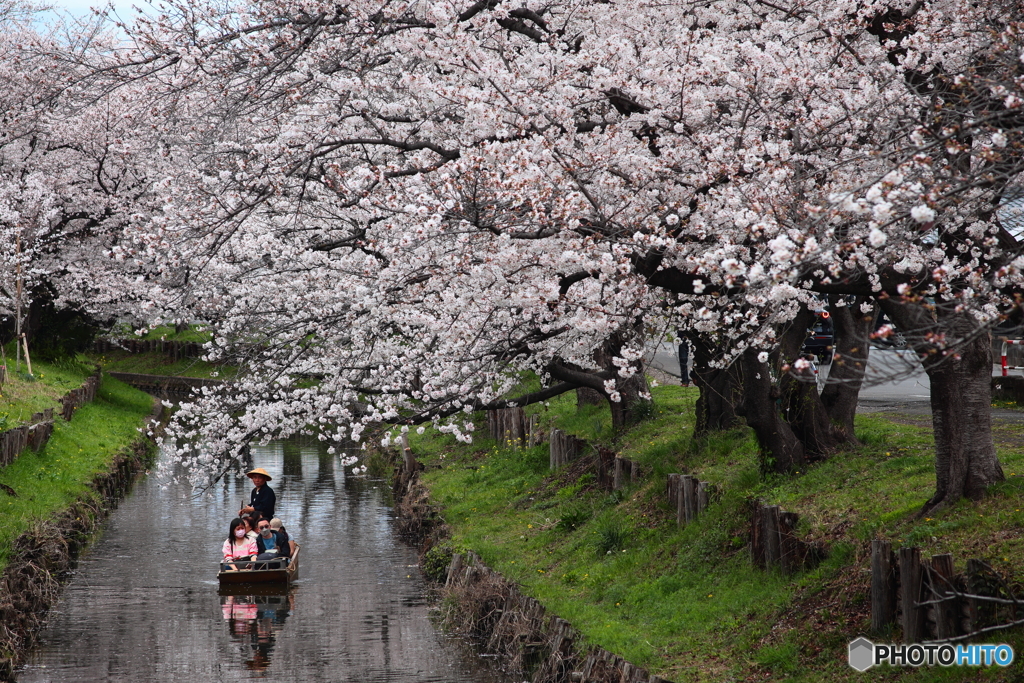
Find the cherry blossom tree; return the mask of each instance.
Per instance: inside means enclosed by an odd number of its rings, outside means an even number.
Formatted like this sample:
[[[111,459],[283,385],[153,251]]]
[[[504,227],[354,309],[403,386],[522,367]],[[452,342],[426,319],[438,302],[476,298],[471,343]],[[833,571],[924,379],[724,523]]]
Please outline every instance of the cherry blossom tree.
[[[109,96],[82,88],[83,78],[93,67],[86,54],[109,50],[109,42],[96,27],[41,23],[32,6],[11,3],[0,7],[0,66],[6,86],[1,94],[5,121],[0,136],[0,312],[9,319],[10,332],[32,336],[46,310],[76,310],[85,315],[109,316],[115,311],[123,314],[131,280],[103,254],[113,245],[131,212],[141,206],[139,196],[148,183],[140,182],[136,166],[121,143],[127,129],[122,98],[129,94],[128,88]],[[44,348],[55,340],[41,339]]]
[[[922,354],[952,368],[991,323],[1014,307],[1016,243],[1001,232],[996,211],[1019,157],[1019,8],[1012,3],[806,2],[787,7],[763,1],[668,5],[643,1],[524,6],[496,2],[348,4],[280,1],[224,8],[170,3],[168,12],[129,28],[136,48],[117,55],[127,83],[142,83],[165,174],[152,188],[161,204],[115,252],[124,261],[157,262],[162,280],[152,297],[172,315],[209,319],[216,334],[212,352],[249,352],[248,376],[233,385],[234,401],[211,397],[182,412],[187,436],[206,434],[211,462],[239,442],[329,424],[339,438],[358,438],[369,423],[433,423],[465,439],[473,428],[463,415],[476,409],[540,401],[575,387],[590,387],[624,407],[645,396],[637,377],[646,332],[673,328],[713,341],[718,368],[743,367],[745,416],[777,469],[800,463],[806,443],[851,439],[851,396],[868,345],[855,341],[839,354],[854,381],[835,385],[823,399],[789,382],[794,421],[779,419],[771,382],[805,372],[791,352],[808,310],[830,295],[837,306],[855,295],[851,326],[879,299]],[[935,504],[979,491],[1000,476],[992,448],[971,456],[946,429],[957,411],[937,410],[940,482]],[[942,488],[942,461],[978,458],[974,484]],[[964,324],[938,332],[903,311],[959,316]],[[541,389],[508,398],[527,371],[545,378]],[[842,411],[838,433],[821,420]]]

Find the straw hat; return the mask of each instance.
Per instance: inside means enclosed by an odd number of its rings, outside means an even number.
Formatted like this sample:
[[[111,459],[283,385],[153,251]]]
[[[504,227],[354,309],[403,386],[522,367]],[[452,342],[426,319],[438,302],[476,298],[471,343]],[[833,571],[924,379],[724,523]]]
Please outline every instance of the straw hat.
[[[266,470],[262,468],[256,468],[246,473],[246,476],[251,478],[254,475],[262,475],[268,482],[272,480],[272,478]]]

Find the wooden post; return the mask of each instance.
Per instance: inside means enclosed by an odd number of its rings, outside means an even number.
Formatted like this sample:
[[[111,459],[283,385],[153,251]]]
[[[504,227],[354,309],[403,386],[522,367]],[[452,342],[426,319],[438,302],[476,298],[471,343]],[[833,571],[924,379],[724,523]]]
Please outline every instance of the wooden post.
[[[667,479],[667,491],[668,501],[670,509],[675,510],[678,508],[678,498],[680,474],[676,473],[669,473]]]
[[[684,494],[685,485],[683,480],[687,475],[680,475],[677,481],[676,498],[676,513],[677,525],[681,526],[687,524]]]
[[[32,372],[31,362],[29,353],[29,349],[27,343],[27,337],[23,332],[22,337],[22,343],[23,343],[28,373],[30,375],[34,374]]]
[[[750,549],[751,561],[754,566],[764,569],[765,565],[764,536],[764,508],[759,501],[754,501],[751,521],[750,542]]]
[[[948,598],[942,602],[936,603],[935,608],[937,640],[948,640],[958,635],[958,627],[960,606],[958,600],[953,597],[954,591],[954,574],[953,559],[951,554],[940,554],[932,557],[932,575],[931,590],[933,599]]]
[[[709,484],[706,482],[700,481],[697,482],[696,495],[697,505],[696,509],[698,515],[702,514],[708,508],[709,500],[708,490]]]
[[[404,464],[407,475],[410,476],[416,471],[416,462],[415,457],[409,447],[407,434],[403,433],[401,436],[401,440],[403,451]]]
[[[923,631],[924,609],[914,606],[920,599],[922,576],[920,549],[910,547],[902,547],[899,551],[901,618],[903,633],[903,643],[908,644],[921,642]]]
[[[613,490],[621,490],[623,487],[623,483],[625,463],[621,457],[616,456],[614,460],[613,485]]]
[[[446,578],[446,586],[450,586],[459,578],[463,565],[463,556],[459,553],[454,553],[450,564],[448,570]]]
[[[800,542],[795,538],[795,529],[799,519],[799,514],[792,512],[788,512],[780,510],[778,520],[779,546],[780,550],[779,557],[780,566],[784,574],[793,574],[803,566],[803,559]]]
[[[685,521],[689,523],[693,522],[696,517],[696,506],[695,479],[690,475],[683,475],[681,478],[684,507]]]
[[[978,559],[968,559],[966,568],[967,592],[975,595],[984,596],[999,597],[1002,591],[999,584],[986,569],[986,565]],[[977,599],[972,598],[968,600],[968,622],[963,632],[968,633],[990,626],[994,625],[995,608],[993,603]]]
[[[781,552],[779,532],[779,518],[780,508],[777,506],[770,506],[766,508],[764,518],[764,530],[765,562],[766,568],[779,567],[781,562]]]
[[[891,548],[891,542],[880,539],[873,539],[871,544],[871,630],[875,633],[879,633],[895,621],[896,608],[895,601],[895,592],[896,586],[894,572],[893,554]]]

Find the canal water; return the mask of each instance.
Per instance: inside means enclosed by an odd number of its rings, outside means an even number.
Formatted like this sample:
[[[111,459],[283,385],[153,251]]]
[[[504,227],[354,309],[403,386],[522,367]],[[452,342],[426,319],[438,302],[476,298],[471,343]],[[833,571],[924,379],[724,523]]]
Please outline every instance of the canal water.
[[[299,682],[420,683],[509,683],[505,678],[461,640],[445,637],[431,622],[415,551],[396,537],[386,481],[346,473],[339,459],[314,442],[307,445],[289,441],[252,448],[252,467],[264,467],[273,477],[271,484],[277,495],[277,515],[300,546],[300,577],[290,589],[255,594],[252,588],[221,595],[215,574],[229,522],[252,489],[248,479],[234,475],[205,496],[194,496],[187,484],[166,479],[155,473],[143,479],[110,518],[100,538],[82,557],[75,576],[51,614],[48,625],[17,678],[20,683],[82,682],[215,683],[276,678]]]

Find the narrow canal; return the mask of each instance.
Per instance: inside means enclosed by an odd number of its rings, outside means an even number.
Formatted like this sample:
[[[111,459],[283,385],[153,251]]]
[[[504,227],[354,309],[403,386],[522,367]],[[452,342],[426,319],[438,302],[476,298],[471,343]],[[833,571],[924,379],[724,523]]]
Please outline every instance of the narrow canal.
[[[228,524],[251,489],[249,480],[232,477],[211,494],[194,498],[187,484],[147,476],[111,517],[101,537],[82,558],[76,575],[53,612],[40,642],[17,677],[20,683],[66,682],[209,683],[277,678],[301,682],[420,683],[508,683],[464,643],[443,636],[431,622],[415,551],[395,536],[387,482],[347,474],[338,458],[317,445],[279,442],[252,451],[253,465],[270,471],[278,500],[277,515],[301,547],[299,579],[290,590],[259,594],[220,595],[215,575]]]

